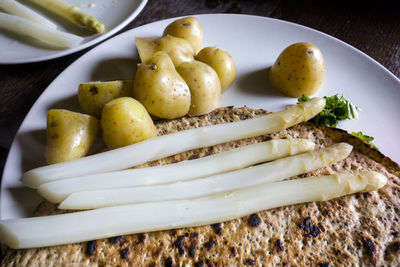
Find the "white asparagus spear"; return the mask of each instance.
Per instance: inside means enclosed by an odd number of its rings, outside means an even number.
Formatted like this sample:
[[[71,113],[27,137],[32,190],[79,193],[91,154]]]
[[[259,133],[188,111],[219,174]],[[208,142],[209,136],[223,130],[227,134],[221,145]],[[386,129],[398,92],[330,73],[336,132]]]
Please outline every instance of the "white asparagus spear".
[[[326,148],[314,150],[297,155],[280,159],[240,170],[185,182],[180,182],[164,185],[157,185],[149,186],[80,192],[73,193],[59,205],[59,209],[89,209],[120,205],[135,203],[163,201],[183,199],[191,199],[240,189],[251,186],[279,181],[327,166],[345,158],[352,152],[352,146],[346,143],[339,143]]]
[[[211,197],[189,200],[157,202],[126,205],[58,215],[0,221],[0,241],[15,249],[20,248],[40,247],[79,242],[127,234],[162,230],[205,225],[230,220],[264,210],[294,204],[316,201],[323,201],[353,193],[376,190],[384,186],[387,180],[385,176],[379,173],[370,171],[365,171],[354,174],[337,174],[326,176],[305,178],[259,185]]]
[[[41,24],[53,29],[57,28],[56,24],[44,17],[40,15],[31,9],[25,6],[14,0],[0,0],[0,8],[10,14],[25,18],[33,22]]]
[[[28,36],[50,45],[61,48],[68,48],[73,47],[77,45],[83,41],[82,37],[53,29],[20,17],[0,12],[0,28],[23,36]]]
[[[82,191],[131,187],[138,186],[158,184],[165,184],[179,181],[183,181],[244,168],[259,163],[273,160],[287,156],[297,154],[314,149],[315,145],[312,141],[304,139],[284,139],[279,140],[273,140],[245,146],[228,151],[197,159],[184,161],[173,164],[146,168],[134,169],[92,175],[60,180],[39,185],[38,192],[50,201],[58,203],[62,201],[72,193]]]
[[[92,30],[98,33],[102,33],[105,31],[105,27],[103,23],[99,21],[94,17],[84,12],[76,6],[73,6],[61,0],[28,0],[31,2],[69,21],[78,26],[87,28]]]
[[[202,127],[160,136],[153,138],[128,146],[112,150],[75,160],[37,168],[29,171],[24,174],[21,180],[22,183],[33,188],[37,188],[40,184],[61,179],[120,170],[144,163],[153,160],[159,159],[185,151],[201,147],[205,147],[240,139],[257,136],[282,130],[310,119],[322,111],[325,105],[325,100],[322,98],[314,98],[306,102],[293,106],[289,106],[285,110],[273,113],[252,119],[235,122]]]

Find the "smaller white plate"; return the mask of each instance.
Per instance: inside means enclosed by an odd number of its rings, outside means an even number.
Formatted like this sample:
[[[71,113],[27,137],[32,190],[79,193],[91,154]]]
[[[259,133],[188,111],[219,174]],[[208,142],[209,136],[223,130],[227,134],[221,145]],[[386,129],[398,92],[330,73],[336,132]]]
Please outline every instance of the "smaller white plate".
[[[47,47],[32,39],[15,35],[4,31],[0,31],[0,59],[0,64],[14,64],[38,62],[56,58],[71,54],[98,43],[113,35],[125,26],[139,14],[146,4],[148,0],[66,0],[71,4],[77,6],[85,12],[95,17],[106,25],[106,32],[100,35],[88,33],[87,31],[78,29],[74,26],[64,22],[63,20],[33,5],[29,5],[26,1],[18,1],[31,8],[35,11],[50,19],[58,25],[58,30],[76,34],[85,37],[84,41],[78,46],[68,49],[63,50]]]

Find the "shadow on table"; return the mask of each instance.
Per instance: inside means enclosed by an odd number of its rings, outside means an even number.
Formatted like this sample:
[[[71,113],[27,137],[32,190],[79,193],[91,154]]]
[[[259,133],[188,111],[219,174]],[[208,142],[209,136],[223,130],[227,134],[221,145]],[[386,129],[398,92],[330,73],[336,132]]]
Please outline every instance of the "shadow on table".
[[[19,156],[20,161],[11,159],[16,165],[20,164],[20,166],[13,166],[15,170],[21,170],[18,174],[23,173],[31,169],[45,165],[45,152],[46,134],[45,130],[36,130],[34,131],[24,132],[17,135],[15,144],[19,152],[15,153]],[[5,211],[1,212],[7,216],[7,211],[11,211],[10,215],[17,215],[25,217],[32,216],[37,207],[42,200],[36,190],[29,188],[16,181],[3,189],[8,193],[9,196],[3,207]],[[12,177],[17,180],[22,177]],[[17,176],[11,172],[10,175]]]
[[[34,213],[39,205],[44,199],[39,195],[35,189],[32,189],[22,185],[20,186],[6,188],[10,195],[13,200],[13,203],[19,203],[15,208],[12,204],[6,208],[13,210],[13,214],[17,214],[23,217],[31,217]]]
[[[78,96],[79,95],[75,94],[74,95],[64,99],[57,101],[53,103],[47,107],[47,110],[52,109],[65,109],[71,111],[78,112],[82,112],[82,110],[80,107],[78,100]]]
[[[17,140],[16,144],[21,154],[21,164],[20,169],[25,172],[31,169],[46,165],[45,155],[46,135],[46,130],[44,129],[42,130],[36,130],[22,133],[17,136]]]
[[[122,80],[133,80],[135,76],[138,62],[139,64],[139,59],[135,58],[112,58],[114,59],[109,59],[102,61],[96,66],[93,69],[91,76],[91,81],[101,81]]]
[[[236,83],[239,90],[245,93],[250,94],[262,96],[275,97],[281,97],[284,95],[274,88],[272,86],[269,81],[268,76],[269,71],[271,67],[267,67],[259,70],[247,73],[238,78]]]

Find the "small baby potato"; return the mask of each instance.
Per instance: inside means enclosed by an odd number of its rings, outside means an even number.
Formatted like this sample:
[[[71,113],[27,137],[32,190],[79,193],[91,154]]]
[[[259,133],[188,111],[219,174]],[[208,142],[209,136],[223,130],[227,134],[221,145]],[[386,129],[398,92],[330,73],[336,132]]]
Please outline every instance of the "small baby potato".
[[[171,119],[177,118],[185,115],[189,112],[191,98],[188,86],[181,76],[177,72],[170,58],[167,53],[160,51],[150,58],[146,64],[139,64],[134,80],[133,93],[134,98],[142,103],[150,114],[154,115],[160,118]]]
[[[236,77],[236,67],[234,62],[231,56],[225,51],[221,49],[214,47],[205,47],[196,55],[195,59],[204,63],[210,66],[215,70],[219,77],[221,84],[221,92],[223,92],[232,85]]]
[[[155,52],[160,51],[166,52],[170,57],[175,66],[177,66],[184,62],[190,61],[194,61],[194,51],[192,46],[187,40],[180,38],[168,35],[158,39],[152,38],[137,38],[135,39],[138,52],[142,63],[147,63],[149,59],[153,56]]]
[[[99,130],[99,121],[92,116],[61,109],[52,109],[47,112],[47,133],[46,156],[46,160],[48,164],[52,164],[77,159],[86,155],[97,137]]]
[[[186,82],[189,87],[191,96],[191,100],[190,109],[188,114],[193,115],[198,115],[207,113],[218,107],[220,101],[221,91],[220,81],[217,74],[214,69],[206,64],[199,61],[194,61],[190,62],[185,62],[178,66],[177,69],[178,72]]]
[[[200,23],[196,18],[192,17],[187,17],[180,19],[176,20],[167,26],[164,31],[162,35],[169,35],[181,38],[189,41],[193,48],[195,53],[196,53],[201,49],[203,37],[203,31],[202,27]]]
[[[118,81],[94,82],[84,83],[79,85],[78,94],[78,100],[82,110],[86,113],[100,118],[102,109],[105,104],[110,101],[116,98],[121,97],[128,96],[132,96],[133,80],[116,80]]]
[[[156,129],[150,116],[143,105],[138,101],[130,97],[120,97],[122,98],[117,98],[105,104],[102,112],[101,121],[101,125],[103,132],[103,140],[110,149],[114,149],[136,143],[157,136]]]
[[[289,96],[298,98],[304,94],[311,95],[318,92],[323,82],[325,71],[325,66],[323,56],[319,48],[312,44],[305,42],[296,43],[283,50],[271,68],[269,74],[269,78],[271,85],[283,93]]]

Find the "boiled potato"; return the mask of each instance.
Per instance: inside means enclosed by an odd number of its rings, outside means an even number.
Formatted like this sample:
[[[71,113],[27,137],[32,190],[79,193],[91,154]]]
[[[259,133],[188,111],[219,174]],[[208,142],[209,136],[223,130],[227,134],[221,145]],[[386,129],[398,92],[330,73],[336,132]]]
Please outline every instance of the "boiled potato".
[[[177,66],[184,62],[190,61],[194,60],[194,51],[192,46],[187,40],[172,36],[168,35],[158,39],[152,38],[137,38],[135,39],[138,52],[142,63],[147,63],[149,59],[153,56],[155,52],[160,51],[166,52],[170,57],[175,66]]]
[[[176,20],[167,26],[164,31],[162,35],[169,35],[181,38],[189,41],[193,48],[195,53],[196,53],[201,49],[202,45],[203,35],[203,31],[202,27],[200,23],[196,18],[192,17],[187,17],[180,19]]]
[[[312,44],[305,42],[296,43],[283,50],[271,68],[269,74],[269,78],[271,85],[283,93],[289,96],[298,98],[304,94],[311,95],[319,91],[320,88],[324,79],[325,67],[323,56],[319,48]]]
[[[80,158],[86,155],[97,137],[99,130],[99,121],[92,116],[61,109],[52,109],[47,112],[47,133],[46,156],[47,163],[50,164],[72,160]]]
[[[220,101],[221,89],[220,81],[217,74],[214,69],[206,64],[199,61],[193,61],[191,62],[185,62],[180,65],[176,68],[178,72],[186,82],[189,86],[191,97],[191,101],[189,113],[191,115],[198,115],[207,113],[218,107]]]
[[[156,129],[150,116],[143,105],[138,101],[130,97],[120,97],[122,98],[117,98],[105,104],[102,112],[101,121],[101,125],[103,132],[103,140],[108,147],[112,149],[125,146],[139,142],[156,136]]]
[[[221,92],[223,92],[232,85],[236,77],[236,67],[234,62],[231,56],[225,51],[221,49],[214,47],[206,47],[199,51],[199,52],[195,57],[195,59],[204,63],[210,66],[215,70],[219,77],[221,84]]]
[[[130,96],[132,95],[133,81],[131,80],[116,80],[118,81],[94,82],[84,83],[79,85],[78,94],[78,100],[81,107],[84,112],[91,115],[95,116],[99,118],[103,107],[106,103],[114,99],[119,97]]]
[[[148,112],[151,114],[161,118],[172,119],[186,115],[189,111],[191,98],[189,89],[186,83],[177,72],[168,54],[164,52],[158,52],[144,64],[139,64],[134,81],[133,92],[133,96],[144,105]]]

